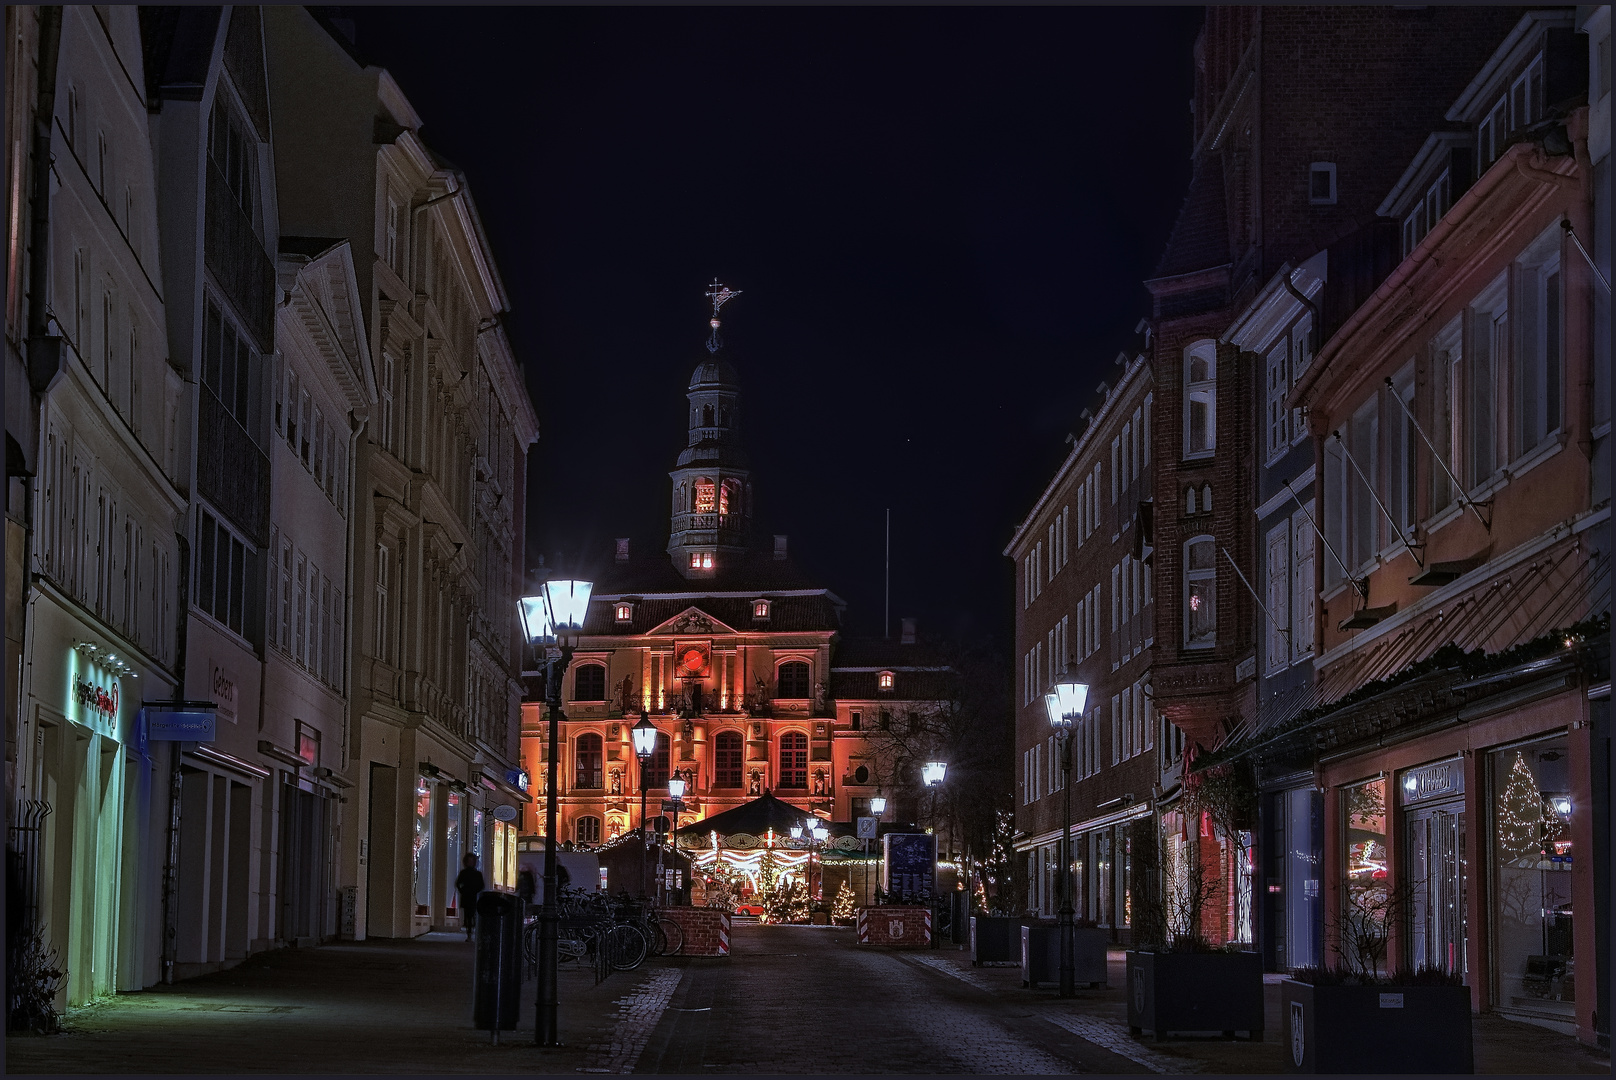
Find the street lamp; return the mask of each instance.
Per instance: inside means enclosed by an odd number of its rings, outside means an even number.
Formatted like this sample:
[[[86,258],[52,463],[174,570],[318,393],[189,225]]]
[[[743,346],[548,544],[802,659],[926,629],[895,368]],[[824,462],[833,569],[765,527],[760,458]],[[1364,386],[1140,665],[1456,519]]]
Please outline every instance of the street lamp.
[[[538,1046],[560,1046],[557,1018],[558,880],[556,846],[558,807],[559,731],[562,684],[587,613],[593,583],[579,580],[560,579],[543,582],[539,595],[521,598],[518,612],[531,645],[544,651],[545,695],[548,706],[548,728],[544,888],[540,919],[539,975],[535,1005],[535,1041]]]
[[[1061,863],[1060,887],[1061,891],[1061,906],[1059,912],[1060,952],[1059,994],[1062,998],[1075,995],[1075,931],[1071,884],[1070,819],[1070,738],[1074,727],[1084,710],[1088,689],[1087,684],[1068,682],[1058,684],[1044,698],[1047,714],[1058,739],[1061,761],[1064,796],[1060,857]]]
[[[821,851],[828,834],[828,829],[823,821],[817,817],[811,820],[811,833],[813,841],[820,845]],[[810,894],[813,895],[813,850],[811,846],[809,867],[810,877]],[[823,862],[821,858],[820,869],[820,882],[817,899],[823,900]]]
[[[679,876],[679,869],[677,863],[677,832],[679,820],[679,813],[684,809],[682,798],[687,786],[686,780],[675,772],[668,781],[668,789],[673,808],[672,826],[670,833],[672,848],[672,859],[676,882]]]
[[[646,830],[647,794],[646,774],[650,759],[655,749],[658,731],[656,727],[649,719],[648,711],[642,711],[641,720],[631,728],[632,744],[640,765],[641,810],[640,825],[640,835],[642,843],[642,865],[641,898],[646,896],[645,877],[649,843]]]
[[[929,787],[935,788],[941,785],[944,780],[947,766],[945,762],[939,761],[926,762],[922,770],[924,783]]]

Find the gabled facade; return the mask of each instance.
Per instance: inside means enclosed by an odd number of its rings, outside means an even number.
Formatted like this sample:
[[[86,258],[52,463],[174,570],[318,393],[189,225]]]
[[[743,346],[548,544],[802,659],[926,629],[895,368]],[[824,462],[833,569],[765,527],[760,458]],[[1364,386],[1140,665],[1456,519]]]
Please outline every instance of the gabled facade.
[[[7,396],[8,466],[8,645],[8,817],[24,862],[24,927],[57,948],[67,975],[58,1007],[152,984],[163,976],[163,865],[170,747],[144,742],[139,703],[181,696],[185,667],[183,592],[191,419],[186,364],[168,339],[175,298],[164,277],[153,126],[146,107],[141,22],[134,7],[7,8],[8,91],[8,217]],[[50,167],[35,171],[42,152]]]
[[[490,888],[514,889],[517,829],[492,812],[528,800],[518,765],[521,643],[515,618],[525,501],[525,453],[537,436],[537,418],[500,322],[509,304],[464,175],[442,162],[419,137],[420,119],[387,72],[364,63],[337,29],[303,8],[265,8],[265,39],[272,62],[269,94],[275,109],[281,218],[287,237],[338,237],[349,243],[376,404],[331,419],[352,440],[349,485],[353,493],[351,577],[347,599],[349,723],[329,783],[342,789],[354,818],[340,836],[338,883],[346,902],[342,931],[357,936],[408,937],[462,922],[452,884],[464,853],[477,855]]]

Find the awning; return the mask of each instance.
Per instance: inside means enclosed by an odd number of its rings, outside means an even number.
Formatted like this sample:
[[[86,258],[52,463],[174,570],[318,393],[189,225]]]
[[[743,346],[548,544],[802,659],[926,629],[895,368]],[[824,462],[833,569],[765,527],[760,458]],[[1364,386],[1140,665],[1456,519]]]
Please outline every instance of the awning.
[[[1589,551],[1582,536],[1574,534],[1543,550],[1523,557],[1484,580],[1452,594],[1441,588],[1414,606],[1414,613],[1388,632],[1361,635],[1319,670],[1313,683],[1269,698],[1210,749],[1220,762],[1243,755],[1291,727],[1298,718],[1365,691],[1376,694],[1391,687],[1369,688],[1398,676],[1417,677],[1421,663],[1435,671],[1444,666],[1437,654],[1445,648],[1454,660],[1466,653],[1499,654],[1610,608],[1610,554]]]

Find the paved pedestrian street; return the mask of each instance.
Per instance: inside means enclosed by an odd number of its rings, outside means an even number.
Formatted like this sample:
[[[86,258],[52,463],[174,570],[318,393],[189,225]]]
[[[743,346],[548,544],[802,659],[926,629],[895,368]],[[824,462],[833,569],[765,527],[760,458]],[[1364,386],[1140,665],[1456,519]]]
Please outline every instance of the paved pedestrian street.
[[[596,985],[590,971],[562,965],[561,1049],[533,1047],[532,981],[524,985],[520,1027],[497,1044],[471,1026],[472,947],[458,934],[432,934],[414,941],[350,943],[262,954],[234,969],[73,1010],[61,1035],[7,1040],[8,1074],[119,1073],[309,1073],[1010,1074],[1171,1074],[1278,1073],[1282,1066],[1277,981],[1270,980],[1267,1042],[1256,1044],[1215,1039],[1139,1040],[1128,1035],[1122,993],[1122,952],[1112,952],[1111,990],[1080,990],[1076,1000],[1060,1001],[1049,987],[1024,989],[1014,968],[973,968],[957,946],[913,953],[858,946],[850,929],[736,924],[730,958],[657,958]],[[1609,1072],[1610,1062],[1560,1034],[1485,1016],[1476,1022],[1477,1072],[1557,1074]]]

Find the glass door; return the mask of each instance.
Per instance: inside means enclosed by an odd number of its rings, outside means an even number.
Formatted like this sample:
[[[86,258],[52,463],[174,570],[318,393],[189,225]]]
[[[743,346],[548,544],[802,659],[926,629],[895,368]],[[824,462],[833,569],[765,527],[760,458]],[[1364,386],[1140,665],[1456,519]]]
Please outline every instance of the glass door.
[[[1467,927],[1465,887],[1467,872],[1464,855],[1465,830],[1462,799],[1406,811],[1405,823],[1407,879],[1410,889],[1408,962],[1411,968],[1433,968],[1467,977]]]

